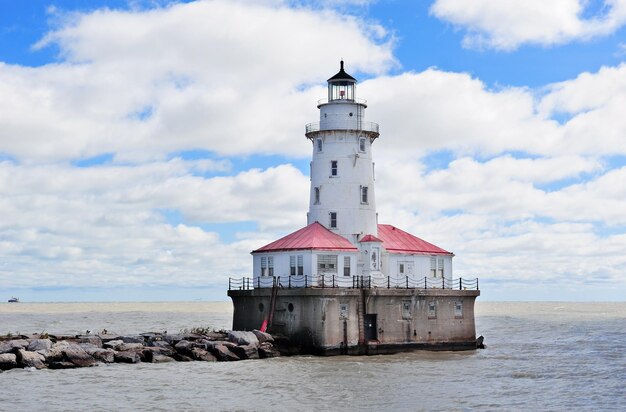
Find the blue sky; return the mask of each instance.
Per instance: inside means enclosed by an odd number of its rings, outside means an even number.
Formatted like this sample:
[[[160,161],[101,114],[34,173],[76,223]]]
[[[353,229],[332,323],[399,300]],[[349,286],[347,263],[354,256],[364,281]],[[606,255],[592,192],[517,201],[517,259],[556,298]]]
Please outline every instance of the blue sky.
[[[541,1],[505,2],[446,0],[420,1],[218,1],[196,2],[154,1],[0,1],[0,196],[0,296],[19,295],[24,300],[224,300],[228,277],[249,274],[252,265],[249,251],[306,224],[310,147],[303,135],[304,124],[316,121],[315,101],[324,96],[324,83],[343,57],[348,71],[359,79],[359,96],[368,99],[368,118],[381,124],[381,138],[376,142],[377,200],[381,221],[394,224],[455,253],[455,276],[479,276],[485,300],[623,300],[626,292],[626,146],[623,142],[626,130],[626,2],[559,0],[554,8]]]

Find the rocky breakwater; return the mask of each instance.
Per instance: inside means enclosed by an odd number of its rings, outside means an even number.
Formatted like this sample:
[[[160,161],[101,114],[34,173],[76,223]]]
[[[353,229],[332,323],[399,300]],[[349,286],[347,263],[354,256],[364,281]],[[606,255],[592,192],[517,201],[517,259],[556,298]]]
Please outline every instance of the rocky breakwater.
[[[84,367],[113,363],[133,363],[146,362],[150,363],[200,361],[232,361],[276,357],[280,354],[273,344],[274,338],[265,332],[223,331],[216,332],[168,334],[164,333],[144,333],[137,335],[118,335],[102,334],[76,335],[0,336],[0,372],[14,368],[61,369]]]

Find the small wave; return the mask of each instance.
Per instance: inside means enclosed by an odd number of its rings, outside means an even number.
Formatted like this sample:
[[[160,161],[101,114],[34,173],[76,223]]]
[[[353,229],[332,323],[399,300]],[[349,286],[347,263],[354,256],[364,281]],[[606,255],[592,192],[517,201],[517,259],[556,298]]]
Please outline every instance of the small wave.
[[[511,375],[512,378],[517,379],[539,379],[540,375],[536,373],[532,372],[513,372]]]

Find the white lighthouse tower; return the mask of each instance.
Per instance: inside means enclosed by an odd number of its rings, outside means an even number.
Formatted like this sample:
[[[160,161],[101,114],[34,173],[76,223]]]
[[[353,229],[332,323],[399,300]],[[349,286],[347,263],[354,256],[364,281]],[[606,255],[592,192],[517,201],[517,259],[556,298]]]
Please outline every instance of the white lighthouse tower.
[[[377,236],[377,220],[374,184],[374,164],[372,158],[372,146],[379,133],[378,124],[365,121],[364,114],[366,106],[365,101],[356,98],[356,79],[344,71],[344,64],[341,60],[339,72],[328,80],[328,98],[317,103],[320,113],[320,121],[306,125],[306,136],[314,144],[311,165],[311,183],[309,211],[307,217],[308,224],[318,222],[327,228],[347,239],[356,246],[363,236],[370,235]]]

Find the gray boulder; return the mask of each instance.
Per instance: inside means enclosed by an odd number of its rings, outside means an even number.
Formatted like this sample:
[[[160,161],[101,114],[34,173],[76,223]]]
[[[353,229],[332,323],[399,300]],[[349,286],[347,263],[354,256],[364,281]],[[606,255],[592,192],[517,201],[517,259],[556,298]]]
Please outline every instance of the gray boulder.
[[[258,348],[259,357],[262,359],[268,358],[279,357],[281,353],[277,350],[270,344],[266,342],[266,343],[261,344]]]
[[[70,362],[79,367],[87,367],[96,365],[97,361],[91,356],[82,348],[77,344],[72,344],[63,350],[66,361]]]
[[[146,342],[145,341],[144,337],[140,335],[135,335],[131,336],[122,336],[117,339],[121,339],[124,343],[141,343],[142,345]]]
[[[178,353],[188,354],[195,346],[195,344],[187,340],[182,340],[177,343],[176,343],[174,347]]]
[[[253,330],[252,332],[257,338],[259,342],[259,343],[268,342],[273,342],[274,338],[268,333],[257,330]]]
[[[229,341],[237,343],[239,345],[251,345],[249,344],[258,345],[259,343],[257,336],[253,332],[245,331],[228,331],[227,336]]]
[[[66,348],[70,346],[70,342],[66,341],[61,341],[53,344],[50,350],[42,352],[44,356],[47,363],[64,361],[65,357],[63,352]]]
[[[37,369],[44,369],[47,367],[44,363],[45,359],[44,356],[36,352],[30,352],[23,349],[15,349],[15,353],[17,362],[21,367],[33,367]]]
[[[163,348],[167,348],[171,349],[173,347],[168,342],[164,341],[154,341],[148,346],[155,347]]]
[[[103,345],[104,348],[110,348],[114,350],[119,350],[120,346],[124,344],[124,343],[125,342],[120,339],[115,339],[117,340],[112,340],[104,342]]]
[[[153,363],[161,363],[172,362],[176,360],[171,357],[167,356],[158,354],[153,354],[151,361]]]
[[[210,361],[212,362],[217,360],[215,356],[206,350],[199,348],[193,348],[191,351],[191,357],[196,360],[203,361]]]
[[[0,354],[0,370],[7,370],[12,369],[17,367],[17,358],[15,354],[11,353],[2,353],[4,354]]]
[[[235,347],[229,349],[241,359],[259,359],[258,347],[255,345],[243,345]]]
[[[142,350],[144,347],[143,343],[124,343],[120,345],[119,345],[117,350],[122,351],[129,351]]]
[[[141,362],[141,360],[140,356],[137,352],[133,351],[121,351],[123,352],[118,352],[114,354],[114,359],[116,363],[137,363]]]
[[[31,339],[26,349],[33,352],[38,351],[47,351],[51,349],[52,345],[52,341],[49,339]]]
[[[24,339],[15,339],[7,341],[4,342],[0,342],[0,354],[14,352],[15,347],[16,348],[20,349],[24,349],[28,347],[29,343],[29,341]]]
[[[48,363],[48,367],[50,369],[70,369],[77,368],[78,366],[71,362],[67,361],[56,361]]]
[[[93,357],[96,361],[106,363],[113,363],[114,359],[115,351],[109,348],[106,349],[97,347],[93,345],[89,344],[81,344],[80,346],[84,349],[87,354]]]
[[[228,348],[226,346],[218,344],[214,346],[210,349],[211,353],[220,361],[234,361],[241,359]]]
[[[99,336],[95,335],[82,335],[84,336],[79,336],[77,337],[78,343],[88,343],[93,345],[97,347],[101,347],[103,346],[103,342],[101,338]]]

